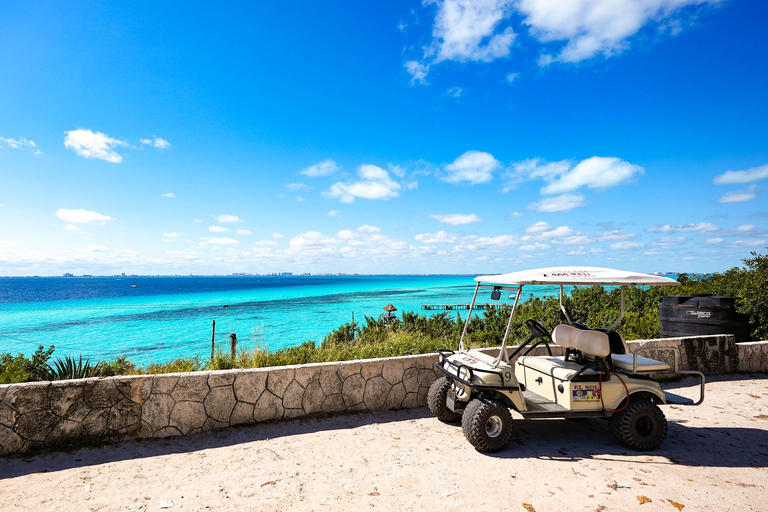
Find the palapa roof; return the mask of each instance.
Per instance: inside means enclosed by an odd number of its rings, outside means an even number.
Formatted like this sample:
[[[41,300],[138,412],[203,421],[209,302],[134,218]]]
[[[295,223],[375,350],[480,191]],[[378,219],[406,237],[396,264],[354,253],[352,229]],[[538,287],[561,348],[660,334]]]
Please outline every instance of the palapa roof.
[[[397,311],[397,309],[392,303],[389,304],[383,308],[385,311],[390,312]]]

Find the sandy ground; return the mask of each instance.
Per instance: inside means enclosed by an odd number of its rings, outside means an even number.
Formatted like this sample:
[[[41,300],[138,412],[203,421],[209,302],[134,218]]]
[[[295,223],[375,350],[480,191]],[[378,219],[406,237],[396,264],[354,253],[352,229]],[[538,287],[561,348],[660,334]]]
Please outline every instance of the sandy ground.
[[[655,510],[768,511],[768,375],[751,375],[708,381],[706,402],[698,407],[663,406],[669,422],[668,440],[654,453],[631,452],[612,441],[606,421],[598,419],[514,421],[514,439],[504,451],[490,456],[476,452],[464,438],[460,426],[439,423],[424,409],[286,422],[223,431],[167,440],[153,440],[0,460],[0,509],[4,511],[171,510],[387,510],[450,511],[454,510],[567,511]],[[669,385],[677,393],[692,398],[697,391],[694,380]]]

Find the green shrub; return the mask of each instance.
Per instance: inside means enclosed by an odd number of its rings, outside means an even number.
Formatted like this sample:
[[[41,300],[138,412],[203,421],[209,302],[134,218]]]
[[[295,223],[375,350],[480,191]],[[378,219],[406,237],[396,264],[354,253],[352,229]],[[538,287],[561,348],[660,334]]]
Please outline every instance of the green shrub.
[[[92,366],[89,359],[83,361],[81,356],[76,360],[70,356],[66,356],[63,358],[58,358],[53,361],[53,365],[49,365],[49,370],[45,380],[60,380],[79,379],[92,377],[98,375],[99,371],[100,363]]]
[[[54,345],[46,349],[41,344],[31,358],[26,358],[22,352],[14,356],[8,353],[4,353],[0,354],[0,384],[16,383],[23,382],[47,380],[49,368],[47,363],[51,356],[54,350]]]

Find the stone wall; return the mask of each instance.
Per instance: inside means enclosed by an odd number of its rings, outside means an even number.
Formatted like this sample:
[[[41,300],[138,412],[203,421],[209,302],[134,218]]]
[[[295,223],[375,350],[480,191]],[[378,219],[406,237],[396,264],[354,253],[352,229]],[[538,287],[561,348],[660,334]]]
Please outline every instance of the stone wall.
[[[757,341],[755,342],[741,342],[736,344],[736,348],[738,361],[738,370],[744,372],[768,372],[768,341]]]
[[[73,443],[106,442],[185,435],[245,424],[318,415],[420,407],[425,406],[428,389],[439,373],[434,367],[437,354],[257,369],[86,379],[79,380],[0,385],[0,456]],[[737,364],[749,364],[745,371],[768,371],[768,342],[738,344],[738,348],[734,347],[733,336],[719,335],[629,342],[630,348],[661,346],[677,346],[681,352],[680,369],[696,369],[708,374],[737,371]],[[652,351],[644,356],[667,361],[671,365],[673,356],[667,351]],[[544,355],[547,349],[541,346],[532,355]],[[563,353],[562,347],[552,346],[555,356]],[[488,353],[498,355],[498,349],[484,349]]]

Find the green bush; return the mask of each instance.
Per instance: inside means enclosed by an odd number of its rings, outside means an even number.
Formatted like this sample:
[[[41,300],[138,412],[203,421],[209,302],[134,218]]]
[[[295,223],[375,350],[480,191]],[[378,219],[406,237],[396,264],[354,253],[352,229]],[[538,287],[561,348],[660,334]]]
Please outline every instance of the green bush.
[[[0,384],[47,380],[49,369],[47,363],[51,356],[54,350],[54,346],[50,346],[47,350],[41,344],[31,358],[26,358],[22,352],[14,356],[8,353],[4,353],[0,354]]]

